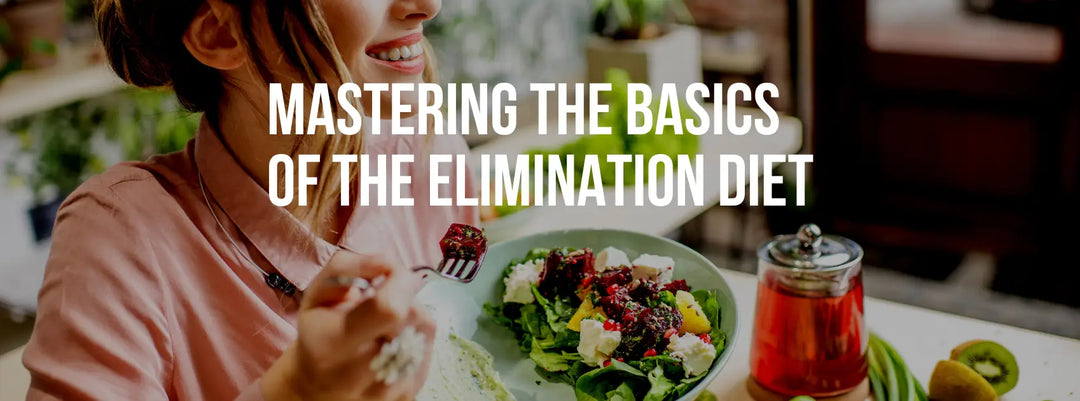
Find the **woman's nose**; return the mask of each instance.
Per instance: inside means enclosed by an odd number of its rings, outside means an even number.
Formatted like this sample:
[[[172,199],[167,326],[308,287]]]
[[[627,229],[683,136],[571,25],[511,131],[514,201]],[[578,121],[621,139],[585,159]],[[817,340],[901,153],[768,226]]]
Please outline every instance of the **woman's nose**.
[[[441,8],[442,0],[394,0],[391,12],[394,17],[402,20],[419,23],[431,19],[438,13]]]

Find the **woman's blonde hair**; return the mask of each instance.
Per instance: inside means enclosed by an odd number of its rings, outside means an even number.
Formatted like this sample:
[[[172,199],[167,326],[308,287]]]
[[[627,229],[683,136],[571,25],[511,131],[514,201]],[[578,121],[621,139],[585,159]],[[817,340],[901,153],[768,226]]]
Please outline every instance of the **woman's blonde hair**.
[[[172,87],[182,105],[194,112],[204,112],[210,122],[216,124],[218,119],[218,102],[223,94],[225,84],[218,71],[197,61],[183,44],[182,37],[204,1],[151,0],[95,0],[95,17],[108,59],[115,72],[127,82],[140,87]],[[317,82],[337,83],[352,82],[352,77],[336,45],[316,0],[223,0],[237,9],[249,54],[264,82],[275,82],[276,78],[269,69],[266,54],[259,46],[254,33],[255,19],[264,15],[278,47],[309,89]],[[336,163],[329,162],[332,154],[361,153],[364,139],[362,135],[327,135],[321,149],[321,162],[317,175],[320,185],[314,186],[309,196],[310,206],[297,212],[297,216],[315,231],[331,216],[340,195],[340,174]],[[427,64],[423,77],[426,82],[437,82],[434,54],[425,40],[425,57]],[[329,76],[318,66],[328,64],[332,67]],[[299,139],[293,149],[294,156],[302,148]]]

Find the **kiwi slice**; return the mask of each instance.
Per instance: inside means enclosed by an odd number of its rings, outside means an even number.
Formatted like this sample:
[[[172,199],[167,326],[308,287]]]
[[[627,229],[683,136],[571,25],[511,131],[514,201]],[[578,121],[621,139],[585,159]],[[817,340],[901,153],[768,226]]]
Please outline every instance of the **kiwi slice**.
[[[1014,355],[1003,346],[995,342],[984,340],[974,340],[961,344],[952,350],[950,358],[969,367],[989,382],[999,396],[1005,394],[1016,386],[1019,374],[1018,367]]]
[[[937,401],[996,401],[998,397],[993,387],[971,368],[957,361],[949,360],[943,360],[938,362],[932,374],[928,387],[928,395],[930,399]]]

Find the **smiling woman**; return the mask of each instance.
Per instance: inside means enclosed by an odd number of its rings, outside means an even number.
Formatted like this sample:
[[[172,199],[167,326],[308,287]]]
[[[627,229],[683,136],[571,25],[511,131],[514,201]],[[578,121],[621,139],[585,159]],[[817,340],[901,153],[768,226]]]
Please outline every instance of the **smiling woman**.
[[[295,83],[308,92],[320,83],[335,90],[344,83],[417,84],[430,77],[427,50],[412,54],[422,41],[423,23],[439,13],[440,0],[211,0],[172,2],[149,0],[95,0],[95,16],[110,64],[121,78],[139,87],[171,86],[188,110],[206,113],[196,136],[182,151],[115,166],[80,186],[60,209],[40,297],[36,325],[23,359],[32,376],[29,400],[286,400],[305,399],[396,400],[413,398],[423,383],[434,334],[434,323],[414,296],[422,281],[405,266],[431,265],[441,259],[438,241],[451,223],[477,224],[477,209],[464,207],[371,208],[339,205],[341,170],[328,157],[313,166],[321,185],[311,188],[309,206],[276,207],[267,194],[268,163],[277,154],[390,154],[420,150],[438,153],[468,153],[461,137],[345,135],[268,135],[269,82]],[[427,169],[415,169],[411,193],[425,193]],[[372,96],[346,103],[367,116]],[[387,358],[403,369],[382,376]],[[382,283],[364,290],[339,283]],[[402,343],[414,344],[411,352],[396,353]],[[377,98],[385,104],[394,94],[384,91]]]

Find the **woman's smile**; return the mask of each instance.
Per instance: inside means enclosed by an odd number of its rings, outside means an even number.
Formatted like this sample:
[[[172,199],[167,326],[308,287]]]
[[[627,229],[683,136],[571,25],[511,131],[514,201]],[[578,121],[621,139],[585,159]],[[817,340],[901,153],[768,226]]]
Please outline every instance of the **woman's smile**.
[[[395,39],[370,46],[365,51],[366,55],[375,60],[376,64],[408,74],[419,74],[423,72],[425,65],[423,47],[420,42],[424,36],[418,32]]]

